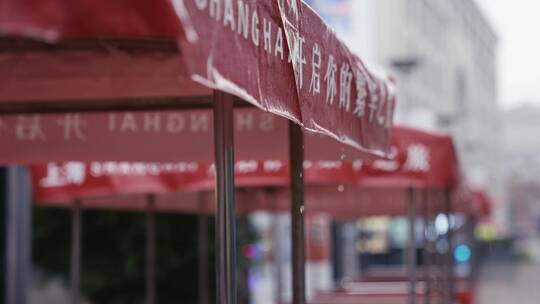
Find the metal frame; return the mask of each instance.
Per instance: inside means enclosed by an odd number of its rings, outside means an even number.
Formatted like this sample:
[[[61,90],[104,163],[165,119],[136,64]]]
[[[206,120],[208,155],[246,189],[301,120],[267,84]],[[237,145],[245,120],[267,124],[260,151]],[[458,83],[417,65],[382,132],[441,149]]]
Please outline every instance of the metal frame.
[[[233,115],[234,103],[234,96],[222,92],[214,91],[214,131],[216,182],[216,235],[217,261],[216,278],[217,284],[216,303],[221,304],[236,304],[237,298],[236,265],[236,236],[235,203],[234,162],[234,119]]]
[[[432,257],[432,242],[430,238],[428,238],[428,233],[430,236],[433,231],[431,217],[432,209],[429,200],[428,190],[424,189],[422,197],[424,209],[424,249],[423,253],[424,261],[423,266],[424,270],[425,286],[425,295],[424,304],[431,304],[432,290],[432,281],[431,283],[432,275],[431,271]]]
[[[437,247],[439,241],[437,233],[437,237],[435,245],[434,264],[437,265],[436,285],[436,289],[442,303],[445,303],[447,297],[445,285],[446,279],[446,275],[445,258],[440,252]],[[443,199],[445,194],[438,191],[434,193],[434,201],[436,209],[434,213],[436,217],[444,212],[444,203]]]
[[[304,154],[304,139],[301,127],[292,122],[289,122],[289,140],[290,174],[291,200],[291,221],[292,275],[292,304],[303,304],[306,302],[305,289],[305,245],[304,222],[304,170],[303,166]]]
[[[447,303],[452,304],[455,298],[454,265],[454,258],[453,253],[454,249],[453,242],[453,224],[451,220],[452,210],[453,212],[452,203],[451,189],[445,189],[444,194],[444,211],[447,217],[448,221],[448,230],[446,235],[448,244],[448,249],[447,254],[445,259],[446,261],[447,274],[446,278],[447,282],[447,294],[448,296]]]
[[[6,242],[6,262],[5,282],[6,286],[5,291],[5,303],[11,303],[24,304],[29,303],[30,290],[31,286],[31,237],[32,207],[30,183],[28,173],[24,167],[18,166],[13,166],[6,169]]]
[[[198,304],[209,304],[209,298],[208,294],[209,286],[209,280],[208,276],[209,270],[209,265],[208,260],[209,256],[208,241],[209,243],[208,230],[208,221],[204,212],[204,193],[198,193],[198,201],[200,210],[200,214],[198,216],[197,241],[198,245]]]
[[[147,304],[156,304],[156,222],[155,199],[155,195],[149,193],[147,197],[146,222],[146,247],[145,254],[146,272],[145,291]]]
[[[408,210],[409,233],[408,237],[407,256],[407,260],[408,280],[409,284],[408,301],[409,304],[416,304],[416,280],[417,282],[416,273],[417,262],[416,251],[415,222],[416,222],[416,208],[417,196],[416,189],[410,187],[409,191]]]
[[[71,236],[70,271],[70,280],[71,302],[73,304],[78,304],[80,301],[80,283],[81,275],[82,231],[82,217],[81,202],[77,199],[73,204],[71,211]]]
[[[122,112],[177,110],[212,109],[214,103],[211,96],[169,97],[165,96],[158,98],[146,98],[106,99],[77,101],[68,101],[60,102],[56,101],[46,102],[28,102],[0,103],[0,115],[60,114],[82,112],[86,113],[105,112]],[[247,108],[254,106],[232,95],[234,108]]]

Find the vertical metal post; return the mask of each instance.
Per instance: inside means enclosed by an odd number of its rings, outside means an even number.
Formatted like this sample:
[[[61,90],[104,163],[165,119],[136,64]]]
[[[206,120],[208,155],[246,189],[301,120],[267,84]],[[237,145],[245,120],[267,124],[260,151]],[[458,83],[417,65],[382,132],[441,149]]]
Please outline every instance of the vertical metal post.
[[[408,243],[407,264],[409,284],[409,297],[408,304],[416,304],[416,263],[417,265],[416,256],[416,244],[415,231],[416,209],[416,190],[412,188],[409,191],[408,212],[409,232]]]
[[[424,304],[431,304],[432,289],[431,282],[431,257],[432,259],[431,252],[432,246],[430,237],[432,233],[431,220],[431,208],[430,203],[428,198],[428,194],[427,190],[424,190],[422,200],[423,198],[424,212],[424,262],[424,275],[425,289],[425,293]]]
[[[446,271],[445,260],[443,255],[437,246],[440,242],[438,232],[437,237],[434,245],[435,245],[434,265],[437,265],[436,285],[440,303],[444,303],[446,300],[446,287],[445,289]],[[444,193],[437,191],[436,194],[435,201],[436,205],[435,216],[438,216],[444,212]]]
[[[23,167],[19,166],[13,166],[6,169],[7,178],[6,193],[6,262],[5,282],[6,284],[5,295],[5,303],[10,304],[24,304],[29,303],[29,299],[31,284],[31,241],[32,219],[32,203],[30,185],[30,181],[27,170]]]
[[[203,193],[199,193],[198,196],[200,210],[200,214],[198,216],[198,241],[197,239],[198,247],[198,300],[199,304],[209,304],[209,283],[208,276],[209,270],[208,259],[209,255],[208,248],[209,239],[208,234],[208,220],[207,220],[204,208],[204,197],[205,197]]]
[[[216,300],[218,304],[236,304],[237,297],[236,292],[236,236],[234,180],[234,125],[233,108],[234,96],[218,91],[214,91],[214,130],[216,181],[216,231],[217,267],[216,279],[217,281],[217,295]]]
[[[82,236],[82,217],[81,202],[78,200],[74,200],[71,213],[71,249],[70,272],[71,304],[78,304],[80,297],[80,289],[81,267],[81,258]]]
[[[471,247],[471,254],[472,252],[471,261],[471,268],[469,278],[469,282],[470,286],[474,286],[475,282],[477,281],[477,277],[479,272],[478,263],[478,243],[475,236],[475,229],[477,221],[476,217],[472,215],[468,217],[468,237]]]
[[[146,279],[145,284],[146,292],[146,304],[156,304],[156,225],[155,202],[155,195],[149,194],[147,197],[146,224]]]
[[[452,211],[452,203],[451,190],[446,188],[445,193],[445,212],[448,220],[447,243],[448,241],[447,264],[447,270],[448,268],[447,277],[447,283],[448,303],[453,304],[454,298],[454,258],[453,254],[454,250],[453,241],[453,234],[454,224],[451,219]]]
[[[342,262],[343,258],[342,247],[343,247],[342,243],[341,234],[341,223],[335,220],[334,220],[332,224],[331,230],[332,240],[331,246],[332,262],[332,274],[333,282],[335,286],[339,286],[344,276],[343,265],[344,263]]]
[[[268,205],[273,207],[272,220],[271,218],[272,250],[273,254],[274,282],[275,303],[280,304],[282,300],[283,288],[283,276],[282,271],[283,259],[280,234],[279,222],[278,205],[277,200],[274,189],[269,189],[267,192],[269,200],[270,200]]]
[[[289,145],[291,196],[291,211],[292,255],[292,304],[305,304],[305,263],[304,252],[305,248],[304,229],[304,177],[303,162],[304,158],[303,137],[303,133],[300,127],[293,122],[289,122]]]

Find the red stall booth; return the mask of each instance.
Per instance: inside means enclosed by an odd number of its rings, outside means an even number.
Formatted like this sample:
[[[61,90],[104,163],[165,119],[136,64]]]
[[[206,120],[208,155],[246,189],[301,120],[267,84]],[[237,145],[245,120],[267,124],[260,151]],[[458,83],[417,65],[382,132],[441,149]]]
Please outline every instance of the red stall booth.
[[[215,162],[218,248],[219,255],[217,271],[218,297],[220,303],[236,303],[235,271],[234,186],[234,126],[233,107],[253,106],[288,119],[289,144],[283,142],[262,152],[284,151],[291,164],[294,271],[294,303],[304,303],[303,270],[303,234],[302,129],[331,137],[353,148],[365,156],[387,157],[389,150],[391,125],[395,99],[392,84],[374,73],[338,39],[332,31],[303,1],[186,1],[180,0],[138,1],[0,0],[0,108],[3,148],[0,154],[1,164],[24,164],[51,161],[124,161],[206,160]],[[184,145],[158,146],[153,132],[132,134],[130,141],[118,141],[108,133],[120,130],[119,137],[137,131],[133,112],[118,126],[106,118],[109,111],[162,111],[168,114],[194,109],[213,109],[213,141],[199,141],[198,134]],[[29,252],[27,241],[29,230],[19,228],[30,224],[28,213],[17,210],[29,206],[27,175],[21,167],[11,167],[8,171],[8,237],[10,263],[8,269],[6,303],[25,303],[27,299]],[[188,123],[172,117],[165,128],[177,131]],[[157,118],[149,117],[143,130],[157,130]],[[53,129],[60,129],[61,135],[49,137]],[[102,140],[103,145],[93,145],[90,140]],[[189,122],[191,130],[202,121]],[[172,132],[169,143],[178,140]],[[107,128],[97,127],[106,121]]]
[[[306,187],[307,212],[330,214],[338,220],[349,220],[373,215],[402,216],[408,215],[412,219],[422,215],[430,222],[435,212],[446,212],[463,213],[469,212],[469,202],[463,198],[459,186],[459,167],[450,136],[399,127],[394,129],[392,159],[367,161],[357,160],[306,160],[304,164]],[[154,163],[132,163],[98,162],[86,163],[68,162],[61,164],[52,163],[47,166],[36,166],[32,169],[37,201],[46,206],[71,207],[75,200],[84,208],[110,208],[134,210],[144,210],[148,208],[148,192],[161,194],[152,197],[152,204],[156,210],[167,212],[213,213],[215,208],[206,192],[213,189],[214,169],[210,163],[198,162]],[[290,207],[288,185],[289,163],[281,160],[236,161],[236,183],[242,190],[237,190],[237,213],[246,213],[260,210],[285,211]],[[414,287],[410,291],[411,295],[430,293],[430,279],[422,278],[425,290],[416,291],[415,259],[409,261],[409,286]],[[321,138],[308,138],[305,143],[308,151],[310,146],[319,147]],[[68,176],[71,167],[80,172],[74,176],[84,176],[83,180],[74,180]],[[371,280],[390,281],[373,273]],[[395,287],[386,291],[396,296]],[[409,250],[417,250],[410,241]],[[449,283],[450,277],[438,279]],[[399,274],[392,280],[399,281]],[[403,298],[408,292],[402,292]]]

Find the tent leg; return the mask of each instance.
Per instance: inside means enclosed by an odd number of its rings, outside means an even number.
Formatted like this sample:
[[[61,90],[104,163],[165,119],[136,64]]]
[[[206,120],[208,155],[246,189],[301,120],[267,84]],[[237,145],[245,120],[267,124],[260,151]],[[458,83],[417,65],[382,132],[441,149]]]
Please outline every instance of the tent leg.
[[[29,303],[31,276],[31,252],[32,202],[29,177],[25,168],[20,166],[14,166],[6,168],[6,233],[5,290],[5,303],[12,304],[24,304]]]
[[[209,269],[208,260],[208,244],[209,240],[208,235],[208,222],[205,214],[204,213],[204,197],[203,193],[199,193],[198,196],[201,212],[198,216],[198,285],[198,292],[199,304],[209,304],[209,296],[208,298],[209,288],[208,273]]]
[[[451,220],[452,210],[452,204],[451,191],[446,189],[445,194],[445,212],[449,223],[448,227],[447,236],[448,247],[447,258],[446,257],[448,270],[447,275],[447,283],[448,303],[452,304],[454,300],[454,259],[453,254],[454,250],[453,241],[453,221]]]
[[[70,276],[71,300],[72,304],[79,304],[80,292],[81,264],[82,231],[82,217],[81,204],[79,200],[74,201],[71,213],[72,218],[71,233],[71,247]]]
[[[292,304],[305,304],[305,265],[304,252],[305,248],[304,229],[304,177],[303,162],[304,158],[303,141],[303,134],[300,127],[292,122],[289,122],[290,184],[291,182],[291,231],[292,235],[291,239],[292,243],[292,291],[293,295]]]
[[[440,298],[440,302],[444,304],[447,300],[447,298],[446,291],[447,293],[445,282],[446,284],[447,270],[444,253],[442,253],[436,248],[435,260],[436,259],[435,263],[438,269],[437,284],[437,288]],[[439,194],[438,199],[437,210],[436,215],[443,214],[444,212],[444,203],[441,198]],[[440,241],[438,235],[435,246],[437,246]],[[443,198],[444,200],[444,194],[442,194]]]
[[[272,246],[273,257],[274,279],[274,291],[275,303],[279,304],[282,300],[283,288],[283,279],[282,270],[283,260],[280,235],[279,223],[280,223],[276,196],[274,190],[268,190],[267,194],[270,200],[268,205],[273,206],[273,210],[271,222]]]
[[[155,269],[156,265],[156,236],[155,201],[155,195],[149,194],[147,198],[146,226],[146,296],[146,304],[156,304],[156,287],[155,283],[156,275]]]
[[[470,282],[470,286],[474,286],[478,274],[480,269],[479,270],[478,257],[478,243],[476,240],[475,235],[476,219],[474,216],[470,216],[468,220],[469,225],[468,232],[468,236],[470,240],[472,256],[471,257],[471,264],[472,268],[471,269]]]
[[[216,226],[217,272],[216,276],[217,284],[217,295],[216,299],[218,304],[236,304],[237,297],[236,268],[236,240],[234,168],[234,141],[233,137],[234,129],[233,104],[234,100],[234,96],[218,91],[214,91],[214,131],[216,180]]]
[[[427,190],[424,190],[423,196],[424,214],[424,234],[423,232],[424,240],[424,269],[425,291],[425,295],[424,304],[431,304],[432,289],[431,282],[431,240],[428,236],[428,233],[430,237],[432,232],[430,215],[431,213],[431,209],[429,205],[429,201],[428,197]]]
[[[409,223],[408,250],[407,259],[408,279],[409,283],[409,297],[408,304],[416,304],[416,245],[415,230],[416,208],[416,193],[415,189],[410,188],[409,191],[408,221]]]

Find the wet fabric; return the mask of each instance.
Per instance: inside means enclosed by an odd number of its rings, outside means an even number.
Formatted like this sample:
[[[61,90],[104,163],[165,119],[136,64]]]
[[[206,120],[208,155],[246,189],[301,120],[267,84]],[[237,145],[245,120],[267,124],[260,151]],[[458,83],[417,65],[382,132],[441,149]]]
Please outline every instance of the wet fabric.
[[[31,47],[23,50],[30,58],[21,55],[20,49],[11,50],[0,64],[10,64],[17,55],[17,65],[12,65],[6,78],[15,83],[1,88],[9,93],[9,99],[0,99],[2,103],[27,101],[44,96],[39,102],[57,101],[57,95],[69,102],[80,102],[77,98],[78,91],[85,100],[114,98],[118,96],[136,98],[128,93],[131,88],[138,88],[139,97],[158,96],[167,92],[184,96],[172,81],[169,86],[157,85],[158,89],[144,85],[145,77],[132,77],[133,82],[126,81],[110,70],[117,66],[135,68],[142,62],[153,63],[166,71],[159,76],[167,75],[168,71],[160,60],[151,51],[126,64],[133,52],[120,53],[113,47],[107,48],[108,39],[153,41],[164,40],[179,42],[180,49],[170,60],[179,59],[178,76],[186,74],[184,80],[178,82],[187,92],[197,96],[205,93],[199,85],[233,94],[258,107],[296,122],[308,130],[327,135],[359,150],[378,156],[386,156],[389,150],[395,95],[393,83],[385,75],[377,73],[351,52],[327,25],[303,1],[221,0],[131,1],[1,0],[0,5],[0,34],[9,37],[34,39],[56,45],[75,39],[84,39],[86,45],[93,42],[109,51],[94,53],[97,57],[107,55],[90,69],[103,77],[87,77],[86,70],[76,69],[71,71],[76,80],[73,86],[52,81],[54,91],[45,83],[66,75],[62,69],[43,69],[38,65],[32,70],[32,59],[43,55],[62,58],[60,67],[75,56],[92,61],[91,55],[78,50],[66,57],[64,50],[54,53],[37,51]],[[38,88],[42,93],[33,95],[24,89],[25,79],[31,81],[42,72],[48,74]],[[130,75],[131,70],[123,68],[123,75]]]

